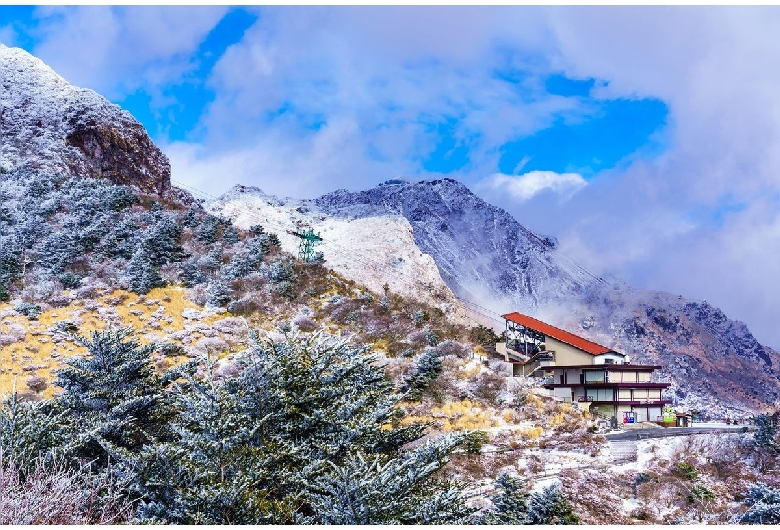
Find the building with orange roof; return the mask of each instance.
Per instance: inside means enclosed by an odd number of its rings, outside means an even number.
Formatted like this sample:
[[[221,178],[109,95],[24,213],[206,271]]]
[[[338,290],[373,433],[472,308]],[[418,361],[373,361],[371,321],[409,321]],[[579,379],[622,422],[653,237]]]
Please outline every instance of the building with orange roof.
[[[545,377],[544,387],[555,400],[576,403],[603,417],[614,417],[620,422],[661,421],[663,406],[672,402],[663,398],[663,390],[669,387],[670,383],[653,381],[653,372],[662,368],[657,365],[632,365],[626,355],[526,315],[515,312],[503,315],[506,322],[505,342],[497,344],[497,351],[511,367],[513,376],[530,376]]]

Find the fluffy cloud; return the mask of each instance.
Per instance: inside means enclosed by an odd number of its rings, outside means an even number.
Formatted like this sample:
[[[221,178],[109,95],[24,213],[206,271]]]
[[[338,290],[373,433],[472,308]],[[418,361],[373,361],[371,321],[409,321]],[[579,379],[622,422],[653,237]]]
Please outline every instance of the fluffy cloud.
[[[92,88],[111,98],[124,96],[142,87],[149,89],[172,82],[180,82],[183,74],[193,68],[193,55],[200,43],[222,17],[228,8],[217,6],[190,6],[185,9],[175,6],[50,6],[37,9],[37,27],[31,30],[38,42],[34,50],[37,55],[71,83]]]
[[[568,199],[578,191],[587,185],[585,179],[577,173],[558,173],[551,171],[532,171],[522,175],[512,176],[498,173],[492,175],[477,185],[476,189],[488,189],[493,192],[508,193],[513,199],[523,202],[547,190],[551,191],[563,199]]]
[[[777,198],[780,194],[780,94],[773,87],[780,85],[780,43],[773,36],[780,19],[780,11],[773,8],[550,8],[549,26],[558,44],[558,62],[569,76],[589,76],[610,81],[598,94],[602,97],[652,96],[663,99],[670,108],[669,140],[665,154],[649,161],[629,160],[617,169],[597,177],[563,209],[542,220],[558,224],[554,232],[569,251],[598,270],[610,270],[638,285],[672,291],[708,301],[723,308],[732,317],[746,321],[761,340],[780,347],[780,336],[773,322],[780,293],[780,284],[772,280],[780,274],[780,265],[766,257],[777,250]]]
[[[202,118],[203,144],[210,148],[203,156],[212,158],[241,157],[248,153],[264,167],[289,168],[289,178],[277,179],[278,171],[253,172],[254,183],[275,193],[286,193],[301,167],[313,168],[302,173],[316,175],[317,186],[303,188],[325,192],[336,187],[362,188],[396,176],[427,178],[434,176],[423,169],[426,159],[438,148],[440,124],[454,123],[453,138],[470,149],[467,164],[457,176],[474,183],[476,176],[495,172],[500,146],[509,140],[531,134],[550,125],[558,117],[582,116],[591,111],[578,100],[549,94],[542,85],[547,69],[523,52],[498,52],[517,33],[525,40],[542,41],[531,17],[517,17],[518,11],[465,8],[317,8],[307,9],[267,8],[253,27],[219,59],[208,82],[217,96]],[[333,153],[319,147],[331,143],[332,130],[341,130],[340,137],[345,139],[344,124],[350,124],[349,141],[341,142]],[[520,86],[511,76],[522,70],[532,73]]]

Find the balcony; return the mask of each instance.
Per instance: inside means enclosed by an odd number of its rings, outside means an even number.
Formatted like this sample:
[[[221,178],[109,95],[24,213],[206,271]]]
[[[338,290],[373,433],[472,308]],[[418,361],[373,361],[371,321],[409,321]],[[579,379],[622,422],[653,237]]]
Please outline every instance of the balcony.
[[[601,399],[590,396],[579,396],[576,402],[586,403],[610,404],[621,405],[632,405],[661,406],[672,403],[671,399],[644,399],[640,400],[620,399],[615,400],[613,399]]]

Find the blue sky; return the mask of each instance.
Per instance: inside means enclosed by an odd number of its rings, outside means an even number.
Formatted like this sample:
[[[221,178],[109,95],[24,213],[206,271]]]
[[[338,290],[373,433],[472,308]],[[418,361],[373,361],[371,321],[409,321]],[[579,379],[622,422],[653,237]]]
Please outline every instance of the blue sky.
[[[638,285],[715,301],[733,316],[748,321],[760,337],[780,346],[776,321],[780,266],[765,257],[780,253],[780,112],[780,41],[775,35],[780,22],[779,8],[591,7],[378,7],[75,6],[13,7],[0,7],[0,42],[33,52],[73,84],[94,89],[138,118],[171,160],[174,179],[216,195],[241,182],[281,196],[312,197],[340,188],[363,189],[389,179],[457,178],[489,202],[505,208],[530,229],[558,237],[563,251],[597,273],[612,273]]]
[[[490,171],[513,175],[521,171],[576,172],[587,180],[595,177],[600,171],[611,168],[627,157],[641,152],[648,157],[658,153],[656,135],[663,132],[668,110],[662,100],[651,98],[627,98],[605,99],[591,95],[596,79],[571,79],[563,72],[549,69],[542,73],[514,68],[494,71],[494,80],[503,84],[506,90],[517,92],[520,100],[529,102],[551,96],[572,100],[577,109],[550,113],[547,123],[539,125],[533,130],[509,134],[486,146],[481,130],[470,130],[467,122],[469,107],[455,105],[442,113],[420,112],[415,118],[427,136],[427,148],[407,158],[402,165],[410,169],[414,177],[430,174],[454,174],[469,171],[475,153],[487,150],[500,154]],[[209,132],[200,122],[217,97],[217,88],[209,82],[215,66],[229,48],[240,44],[247,30],[259,23],[262,15],[257,9],[231,8],[213,20],[213,25],[201,34],[199,42],[188,51],[189,66],[178,77],[153,86],[139,85],[107,94],[110,99],[132,113],[147,129],[156,141],[163,144],[201,141]],[[48,36],[52,24],[66,17],[64,13],[45,13],[32,6],[1,8],[0,26],[10,27],[11,43],[34,53]],[[299,109],[294,102],[283,100],[256,119],[263,119],[265,126],[272,127],[275,121],[296,120],[304,130],[317,131],[327,124],[327,107],[320,112]],[[394,163],[391,157],[383,156],[381,147],[371,143],[365,155]],[[388,123],[405,112],[404,101],[399,101],[387,115]],[[529,82],[540,85],[533,90],[526,89]],[[180,9],[180,17],[187,18],[187,9]],[[371,126],[382,129],[386,124],[376,123]],[[102,82],[92,87],[100,91]],[[367,178],[365,185],[376,183]]]

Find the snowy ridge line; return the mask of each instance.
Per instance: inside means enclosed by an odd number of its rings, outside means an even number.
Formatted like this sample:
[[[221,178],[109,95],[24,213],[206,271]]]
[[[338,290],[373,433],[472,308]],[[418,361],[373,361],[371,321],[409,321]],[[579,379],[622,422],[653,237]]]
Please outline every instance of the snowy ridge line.
[[[262,219],[253,211],[240,205],[235,208],[242,212],[251,220],[256,222],[261,225],[267,226],[284,232],[288,231],[291,227],[285,227],[278,223]],[[343,255],[351,253],[352,249],[343,245],[336,240],[330,239],[327,242]],[[219,198],[197,189],[172,180],[172,182],[185,187],[215,201],[219,200]],[[367,262],[362,259],[353,255],[350,259],[370,269],[376,270],[376,264]]]
[[[359,265],[365,269],[377,272],[382,272],[379,265],[374,262],[370,262],[354,254],[354,249],[346,246],[334,239],[328,239],[329,251],[340,257],[349,256],[350,261]],[[250,221],[273,230],[288,232],[295,226],[284,226],[277,222],[264,219],[256,212],[239,202],[238,202],[231,205],[234,212],[238,212],[242,214]],[[483,308],[480,310],[463,306],[464,303],[470,303],[452,294],[454,301],[459,305],[464,317],[475,324],[482,325],[483,323],[469,313],[473,312],[492,321],[503,322],[499,315]],[[222,199],[194,187],[172,179],[172,183],[185,188],[207,200],[216,203]]]
[[[248,217],[252,221],[264,226],[284,232],[286,232],[291,229],[275,222],[262,219],[253,211],[239,204],[236,208]],[[177,181],[172,180],[172,182],[187,189],[214,201],[218,201],[219,198],[200,190]],[[329,244],[335,248],[341,256],[349,254],[352,249],[346,247],[336,241],[337,240],[328,240]],[[376,270],[376,264],[367,262],[358,257],[352,256],[351,259],[368,268]]]
[[[492,311],[478,304],[468,301],[453,294],[456,300],[460,303],[466,306],[466,316],[474,323],[481,324],[477,319],[467,314],[471,311],[496,322],[503,323],[503,316]],[[270,228],[284,231],[288,231],[290,227],[284,227],[277,223],[261,219],[255,212],[243,206],[239,203],[236,209],[240,211],[244,214],[251,220]],[[214,201],[218,201],[219,198],[201,190],[172,179],[172,183],[186,188],[194,192]],[[342,254],[343,256],[351,250],[335,240],[329,240],[329,244]],[[352,255],[350,259],[369,269],[376,270],[376,264],[367,262],[360,258]]]

